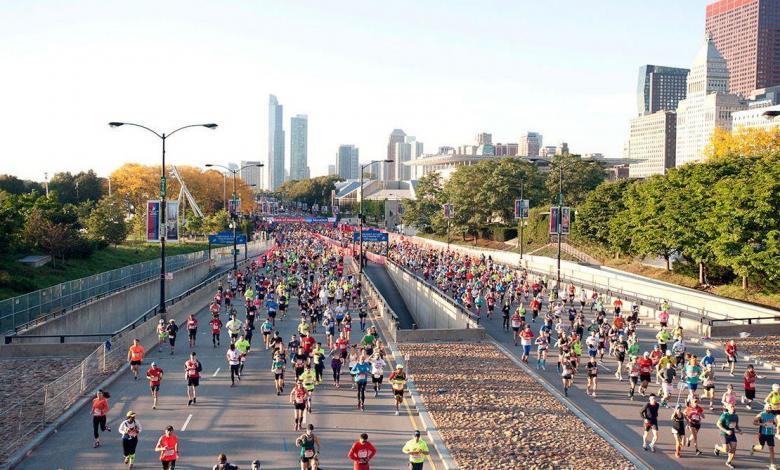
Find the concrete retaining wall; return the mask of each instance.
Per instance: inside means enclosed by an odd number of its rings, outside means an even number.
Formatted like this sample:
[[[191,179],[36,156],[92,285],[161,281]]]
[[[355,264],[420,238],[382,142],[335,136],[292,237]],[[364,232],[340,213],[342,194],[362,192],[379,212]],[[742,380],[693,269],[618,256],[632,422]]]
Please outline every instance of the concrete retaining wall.
[[[23,340],[25,335],[95,334],[113,332],[130,323],[143,313],[159,303],[159,280],[154,279],[111,295],[25,331],[14,341],[35,342],[52,342],[47,338]],[[208,260],[174,272],[173,280],[166,280],[166,297],[170,298],[180,294],[200,282],[208,275],[211,264]]]
[[[50,344],[22,344],[0,345],[0,358],[22,357],[28,358],[54,356],[61,357],[75,357],[84,358],[95,351],[101,343],[91,342],[83,343],[70,343],[62,344],[58,343]]]
[[[426,329],[404,330],[398,330],[396,336],[396,343],[415,343],[438,342],[480,342],[488,339],[486,332],[483,328],[461,328],[457,329]]]

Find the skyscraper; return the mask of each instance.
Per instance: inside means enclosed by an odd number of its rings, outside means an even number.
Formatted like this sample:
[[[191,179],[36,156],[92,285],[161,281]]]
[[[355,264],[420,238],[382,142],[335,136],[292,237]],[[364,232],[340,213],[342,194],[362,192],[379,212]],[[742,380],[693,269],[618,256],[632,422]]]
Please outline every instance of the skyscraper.
[[[267,180],[266,189],[273,191],[277,188],[282,185],[285,179],[285,137],[283,127],[283,106],[279,104],[275,95],[269,95],[269,114],[268,145]]]
[[[519,156],[534,157],[538,157],[540,150],[543,146],[543,137],[540,133],[534,132],[527,132],[520,137],[518,152]]]
[[[667,110],[676,110],[679,101],[686,97],[686,89],[688,69],[651,65],[640,66],[637,94],[637,111],[638,115],[652,114],[658,111]]]
[[[706,7],[706,15],[705,30],[725,60],[730,77],[730,92],[745,97],[754,90],[780,85],[780,0],[719,0]]]
[[[333,175],[337,175],[337,169],[336,165],[332,165],[330,163],[327,167],[327,175],[329,176]]]
[[[676,113],[672,111],[659,111],[652,114],[641,115],[632,119],[630,127],[629,158],[637,161],[629,165],[629,174],[631,178],[640,177],[644,178],[657,174],[665,174],[666,170],[675,166],[676,139]]]
[[[729,85],[729,75],[726,62],[710,38],[706,38],[705,43],[695,59],[687,80],[687,97],[680,101],[677,111],[676,135],[675,166],[702,160],[704,149],[716,128],[731,129],[731,113],[747,108],[745,102],[737,95],[728,93]]]
[[[344,179],[359,179],[359,149],[353,145],[340,145],[337,154],[337,163],[336,168],[338,176]]]
[[[475,140],[477,145],[491,145],[492,143],[492,134],[488,133],[478,133]]]
[[[259,161],[241,161],[240,177],[245,183],[256,186],[250,189],[254,192],[259,192],[262,188],[263,174],[262,176],[263,167],[255,166],[263,163]]]
[[[392,161],[392,163],[387,163],[383,164],[382,178],[381,179],[385,181],[390,181],[397,180],[396,173],[396,167],[395,163],[396,159],[396,144],[403,143],[406,135],[402,129],[394,129],[390,135],[387,150],[387,159]]]
[[[290,170],[290,180],[300,180],[308,178],[307,159],[307,145],[308,119],[306,115],[300,114],[291,118]]]

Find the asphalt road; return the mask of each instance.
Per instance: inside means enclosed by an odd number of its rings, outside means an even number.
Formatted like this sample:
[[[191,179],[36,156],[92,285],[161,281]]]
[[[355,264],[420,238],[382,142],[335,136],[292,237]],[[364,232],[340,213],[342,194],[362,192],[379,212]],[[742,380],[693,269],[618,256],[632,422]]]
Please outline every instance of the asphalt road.
[[[167,349],[151,351],[144,360],[142,371],[154,360],[166,371],[157,410],[153,410],[147,381],[141,377],[136,383],[129,371],[111,385],[109,423],[114,431],[102,435],[102,447],[93,449],[90,409],[86,407],[32,453],[18,468],[31,470],[52,469],[77,470],[123,468],[120,437],[116,431],[128,410],[134,410],[143,427],[137,452],[136,468],[161,468],[154,446],[166,425],[173,425],[180,440],[180,456],[177,469],[211,468],[220,452],[225,452],[233,463],[246,470],[253,459],[260,459],[265,469],[299,469],[295,438],[301,433],[293,431],[293,411],[286,394],[279,396],[275,394],[269,354],[262,346],[262,335],[255,334],[240,386],[230,388],[229,368],[225,359],[227,336],[223,329],[221,347],[213,348],[207,323],[209,315],[205,308],[197,313],[201,323],[196,350],[204,368],[197,405],[187,407],[183,365],[190,351],[185,336],[180,336],[175,355],[171,356]],[[371,469],[398,469],[406,467],[406,457],[400,450],[420,421],[410,410],[395,417],[392,394],[386,384],[378,398],[367,392],[366,412],[356,411],[356,396],[350,387],[349,376],[342,375],[342,389],[335,389],[328,380],[318,387],[313,403],[315,411],[306,419],[315,425],[315,433],[322,443],[321,466],[326,469],[352,468],[345,454],[361,432],[366,432],[379,453],[371,465]],[[284,339],[288,340],[297,325],[298,311],[295,299],[287,319],[276,323]],[[434,455],[425,468],[444,468]],[[288,367],[286,392],[290,390],[292,372]],[[325,342],[321,328],[316,338]],[[329,377],[330,369],[326,366],[325,379]]]
[[[634,402],[628,399],[628,373],[624,371],[624,381],[620,382],[613,376],[617,363],[614,359],[606,356],[600,371],[597,398],[586,396],[584,366],[574,381],[574,388],[569,391],[569,400],[597,422],[651,468],[673,469],[678,468],[706,469],[724,465],[725,456],[716,457],[713,452],[714,445],[722,442],[715,423],[721,411],[719,403],[727,384],[732,384],[740,398],[743,390],[742,377],[747,364],[739,363],[734,377],[730,377],[727,371],[721,371],[720,367],[725,361],[725,355],[722,350],[712,351],[716,359],[715,411],[708,410],[708,400],[701,404],[705,410],[705,418],[699,434],[699,447],[704,453],[700,456],[695,456],[691,447],[683,449],[682,458],[678,459],[674,457],[674,440],[671,430],[671,416],[673,409],[662,409],[659,418],[659,436],[654,454],[641,448],[643,421],[639,414],[645,399],[637,392]],[[737,402],[737,411],[744,434],[738,436],[738,448],[735,462],[738,468],[768,468],[768,455],[766,451],[750,456],[750,447],[757,443],[758,428],[752,424],[753,417],[760,412],[764,398],[769,392],[773,383],[780,383],[780,374],[757,367],[757,373],[765,378],[758,380],[756,401],[751,412]],[[489,334],[519,357],[523,354],[521,348],[513,345],[512,334],[503,330],[499,302],[492,319],[488,319],[483,311],[481,324]],[[557,349],[550,347],[546,370],[538,372],[549,383],[563,390],[560,377],[556,369]],[[652,350],[657,329],[642,324],[637,330],[643,350]],[[689,331],[686,340],[688,351],[702,358],[705,354],[705,347],[701,345],[700,338],[690,336]],[[529,363],[530,367],[535,367],[536,351],[534,346]],[[594,317],[585,306],[587,323]],[[658,393],[658,387],[651,381],[650,392]],[[541,324],[541,318],[532,327],[536,334]],[[687,389],[682,392],[681,403],[685,401]],[[669,403],[673,407],[676,402],[676,395]],[[547,309],[546,299],[542,311]],[[556,341],[554,330],[552,344]]]

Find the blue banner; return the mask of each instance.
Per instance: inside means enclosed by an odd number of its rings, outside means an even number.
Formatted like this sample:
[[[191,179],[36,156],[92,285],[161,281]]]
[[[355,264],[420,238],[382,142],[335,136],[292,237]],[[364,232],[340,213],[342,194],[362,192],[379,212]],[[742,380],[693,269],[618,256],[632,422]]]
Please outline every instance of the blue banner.
[[[363,242],[386,242],[389,240],[388,233],[374,230],[363,230]],[[360,232],[353,232],[353,241],[357,242],[360,241]]]
[[[228,245],[233,244],[233,236],[232,232],[220,232],[219,234],[207,236],[210,244]],[[236,234],[236,244],[245,244],[247,241],[246,234]]]

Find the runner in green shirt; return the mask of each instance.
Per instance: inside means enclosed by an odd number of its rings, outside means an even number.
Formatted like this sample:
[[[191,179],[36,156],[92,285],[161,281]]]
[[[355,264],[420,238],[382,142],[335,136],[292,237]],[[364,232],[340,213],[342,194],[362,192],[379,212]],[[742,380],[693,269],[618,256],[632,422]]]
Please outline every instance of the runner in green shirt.
[[[420,436],[421,432],[417,429],[414,433],[414,438],[406,442],[402,450],[402,452],[409,455],[410,470],[422,470],[426,455],[429,455],[429,450],[427,444]]]
[[[775,462],[775,435],[778,429],[778,419],[776,415],[772,412],[772,408],[770,404],[765,404],[764,411],[754,417],[753,424],[759,427],[759,443],[751,447],[751,455],[758,451],[762,450],[766,446],[769,450],[769,468],[773,470],[776,469]]]
[[[314,428],[313,424],[309,424],[305,433],[297,438],[295,442],[296,446],[300,447],[300,454],[301,470],[308,470],[317,467],[317,455],[319,454],[320,446],[319,440],[313,433]]]
[[[308,410],[308,414],[312,412],[312,403],[311,405],[313,391],[314,391],[316,383],[316,376],[315,372],[311,369],[311,364],[307,363],[304,370],[297,379],[302,381],[304,387],[308,392],[307,404],[306,409]]]
[[[243,375],[243,370],[246,356],[250,348],[250,344],[248,340],[244,336],[240,336],[238,341],[235,344],[236,348],[240,353],[240,360],[239,373]]]
[[[737,440],[736,433],[743,433],[738,424],[739,419],[735,412],[735,405],[732,403],[728,403],[724,412],[720,416],[716,424],[720,432],[724,445],[720,446],[715,446],[714,452],[717,457],[722,452],[727,453],[727,457],[726,466],[730,468],[734,468],[733,463],[737,447]]]

